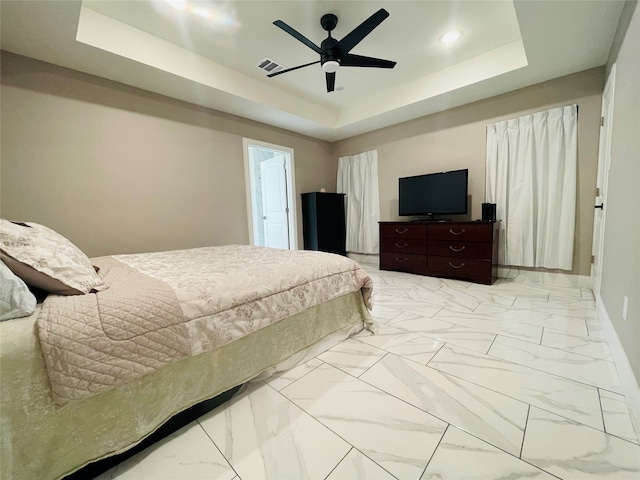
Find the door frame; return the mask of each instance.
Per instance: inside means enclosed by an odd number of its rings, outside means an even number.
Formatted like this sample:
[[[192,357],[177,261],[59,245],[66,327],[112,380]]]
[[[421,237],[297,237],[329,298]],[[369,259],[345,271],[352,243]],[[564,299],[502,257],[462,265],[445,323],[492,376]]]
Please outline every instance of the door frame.
[[[260,216],[257,207],[255,169],[255,163],[252,158],[249,151],[250,147],[260,148],[280,153],[284,156],[285,162],[286,181],[287,189],[287,202],[289,210],[288,220],[289,224],[289,246],[291,250],[298,250],[297,221],[297,208],[295,184],[294,155],[294,150],[290,148],[278,145],[247,138],[243,138],[243,147],[245,178],[245,184],[248,226],[249,230],[249,239],[251,245],[257,245],[256,230],[257,221],[263,222]]]
[[[593,261],[592,266],[592,287],[595,297],[599,296],[601,287],[602,265],[604,249],[604,238],[607,206],[608,180],[611,161],[611,135],[613,119],[614,99],[616,65],[613,64],[605,85],[602,97],[601,116],[601,125],[599,139],[599,146],[596,188],[598,188],[594,205],[603,203],[604,207],[600,213],[594,211],[592,250]],[[600,215],[600,222],[597,221],[596,215]]]

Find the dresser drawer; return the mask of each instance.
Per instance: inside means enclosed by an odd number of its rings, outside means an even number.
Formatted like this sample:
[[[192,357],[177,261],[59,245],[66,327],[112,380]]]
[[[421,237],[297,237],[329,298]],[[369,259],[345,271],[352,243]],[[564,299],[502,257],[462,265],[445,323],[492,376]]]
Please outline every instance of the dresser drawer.
[[[429,225],[429,240],[446,240],[469,241],[482,241],[491,242],[493,225],[491,223],[479,224],[468,223],[462,224],[456,224],[450,225],[446,224],[437,224]]]
[[[482,242],[464,241],[453,240],[449,241],[428,241],[428,256],[437,256],[457,258],[471,258],[491,261],[492,255],[492,244],[488,242]]]
[[[420,255],[397,253],[388,253],[382,252],[380,255],[380,269],[385,270],[400,270],[414,273],[425,274],[427,265],[427,257],[424,255]]]
[[[467,278],[478,277],[491,277],[491,261],[464,258],[446,257],[430,257],[428,259],[428,270],[430,274],[437,274],[447,276],[463,277]]]
[[[380,238],[409,238],[426,240],[427,236],[427,225],[395,224],[386,224],[380,223]]]
[[[408,238],[396,238],[382,237],[380,243],[380,251],[384,253],[420,254],[425,256],[427,253],[427,243],[424,239]]]

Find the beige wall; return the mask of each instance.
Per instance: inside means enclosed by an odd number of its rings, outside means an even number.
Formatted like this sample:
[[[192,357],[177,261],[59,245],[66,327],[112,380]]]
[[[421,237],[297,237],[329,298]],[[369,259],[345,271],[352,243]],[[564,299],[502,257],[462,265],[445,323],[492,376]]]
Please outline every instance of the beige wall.
[[[335,184],[336,162],[329,143],[199,107],[95,77],[2,51],[1,130],[2,160],[0,177],[1,189],[0,214],[5,218],[38,222],[47,225],[68,237],[90,256],[249,242],[242,137],[294,148],[297,194]],[[299,219],[299,240],[301,246],[301,223]]]
[[[242,146],[242,136],[294,148],[297,193],[335,187],[336,157],[377,148],[379,157],[381,219],[397,219],[397,177],[462,168],[470,168],[471,218],[480,218],[484,192],[485,124],[561,105],[579,104],[579,172],[578,207],[573,273],[589,276],[600,105],[604,68],[590,70],[331,144],[27,58],[2,52],[2,147],[0,215],[7,218],[29,220],[46,224],[68,236],[91,256],[234,243],[248,243],[248,234]]]
[[[398,177],[463,168],[469,168],[469,193],[471,197],[471,219],[481,218],[481,206],[484,196],[486,130],[487,124],[562,105],[578,104],[578,205],[574,251],[573,273],[589,276],[592,238],[594,189],[596,180],[599,124],[604,68],[597,68],[535,85],[509,93],[338,142],[333,145],[336,157],[374,149],[378,149],[381,220],[398,220]]]
[[[603,303],[625,351],[636,378],[640,383],[640,86],[640,9],[635,5],[635,14],[632,8],[627,13],[632,17],[617,56],[611,60],[616,64],[613,120],[611,142],[611,164],[607,194],[601,293]],[[628,297],[628,312],[626,321],[621,317],[624,296]],[[640,408],[637,402],[636,409]]]

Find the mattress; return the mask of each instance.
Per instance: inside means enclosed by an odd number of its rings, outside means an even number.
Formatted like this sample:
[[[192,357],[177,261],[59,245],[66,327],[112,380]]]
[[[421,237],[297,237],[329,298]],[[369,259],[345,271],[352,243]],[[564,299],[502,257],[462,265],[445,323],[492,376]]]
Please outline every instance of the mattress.
[[[51,296],[44,302],[37,324],[55,402],[60,406],[110,390],[186,357],[213,350],[261,329],[267,328],[295,314],[348,293],[359,291],[367,304],[371,296],[372,282],[359,264],[343,256],[313,251],[292,251],[243,245],[222,246],[97,258],[92,262],[100,268],[99,275],[109,288],[90,295]],[[300,328],[315,328],[314,323],[300,324]]]

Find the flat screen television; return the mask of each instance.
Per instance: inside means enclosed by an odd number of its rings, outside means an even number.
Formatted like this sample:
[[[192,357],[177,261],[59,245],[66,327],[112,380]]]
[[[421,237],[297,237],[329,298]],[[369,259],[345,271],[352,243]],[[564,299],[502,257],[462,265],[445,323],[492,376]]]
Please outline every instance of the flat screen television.
[[[467,214],[468,173],[468,169],[459,170],[408,177],[399,178],[399,216],[422,216]]]

